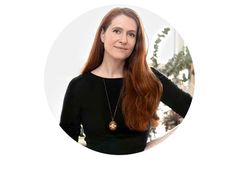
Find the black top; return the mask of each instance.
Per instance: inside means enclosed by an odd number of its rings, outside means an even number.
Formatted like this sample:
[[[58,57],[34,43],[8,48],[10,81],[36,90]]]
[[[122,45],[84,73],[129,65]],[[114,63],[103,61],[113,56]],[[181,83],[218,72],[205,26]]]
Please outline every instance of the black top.
[[[115,119],[118,125],[117,129],[114,131],[109,130],[108,124],[111,120],[111,116],[104,86],[103,79],[104,79],[106,84],[108,95],[111,105],[112,112],[114,112],[115,108],[120,92],[122,86],[123,78],[104,78],[95,75],[90,72],[84,75],[80,75],[76,77],[69,83],[65,96],[61,116],[60,125],[67,134],[75,140],[78,141],[78,137],[80,133],[80,125],[83,125],[85,135],[86,135],[85,139],[88,148],[101,152],[111,154],[129,154],[143,151],[145,148],[148,135],[148,130],[141,132],[131,130],[126,127],[120,105],[118,107]],[[159,78],[163,86],[163,94],[161,98],[161,101],[183,117],[185,116],[191,103],[192,97],[180,89],[161,73],[152,68],[153,71],[157,78]]]

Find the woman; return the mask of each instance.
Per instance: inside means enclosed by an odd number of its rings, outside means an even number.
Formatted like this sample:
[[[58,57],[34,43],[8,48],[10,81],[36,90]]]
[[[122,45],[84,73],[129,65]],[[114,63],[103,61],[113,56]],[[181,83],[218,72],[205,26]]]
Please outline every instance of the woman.
[[[85,140],[88,148],[101,152],[111,154],[131,154],[145,150],[149,130],[151,126],[157,126],[159,121],[156,111],[160,101],[164,102],[183,117],[186,115],[192,99],[190,95],[177,88],[174,84],[163,75],[154,69],[149,68],[146,61],[146,50],[144,36],[144,30],[140,19],[136,12],[128,8],[114,8],[104,17],[97,31],[89,57],[81,75],[77,76],[70,82],[65,95],[60,124],[66,133],[71,136],[74,140],[78,141],[81,125],[83,125],[84,132],[86,136]]]

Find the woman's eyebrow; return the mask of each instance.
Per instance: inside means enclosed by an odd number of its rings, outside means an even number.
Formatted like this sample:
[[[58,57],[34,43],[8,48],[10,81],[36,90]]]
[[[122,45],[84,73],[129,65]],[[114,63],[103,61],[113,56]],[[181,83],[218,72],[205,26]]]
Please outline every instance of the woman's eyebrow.
[[[112,27],[112,29],[114,29],[125,30],[121,27],[116,26]],[[136,34],[136,30],[128,30],[128,32],[135,32]]]

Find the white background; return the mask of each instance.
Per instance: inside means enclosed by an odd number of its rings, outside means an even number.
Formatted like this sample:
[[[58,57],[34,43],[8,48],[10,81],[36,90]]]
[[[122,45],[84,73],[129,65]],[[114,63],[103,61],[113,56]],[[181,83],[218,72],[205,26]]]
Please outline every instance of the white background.
[[[100,0],[98,4],[90,0],[82,1],[72,1],[68,0],[60,1],[39,1],[27,0],[17,1],[10,0],[0,2],[0,78],[0,160],[0,172],[71,172],[93,171],[100,172],[119,172],[123,171],[138,172],[189,172],[228,172],[235,172],[236,147],[235,136],[235,90],[236,86],[233,73],[235,73],[235,41],[236,37],[235,12],[233,1],[192,1],[186,0],[172,1],[168,0],[149,3],[145,1],[120,0],[119,3],[131,4],[145,8],[158,14],[171,24],[182,36],[189,48],[194,62],[196,74],[196,85],[193,102],[186,118],[183,123],[173,135],[154,148],[142,153],[126,156],[114,156],[101,154],[85,148],[71,140],[59,127],[49,108],[44,88],[44,70],[47,57],[53,43],[62,30],[73,20],[80,15],[88,11],[101,6],[113,4],[117,1]]]

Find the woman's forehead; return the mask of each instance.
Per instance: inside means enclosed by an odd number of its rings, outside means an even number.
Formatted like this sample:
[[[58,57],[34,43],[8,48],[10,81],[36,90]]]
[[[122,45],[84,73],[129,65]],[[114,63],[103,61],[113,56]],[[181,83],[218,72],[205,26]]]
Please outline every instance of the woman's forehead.
[[[127,30],[137,31],[137,25],[134,19],[132,19],[132,18],[125,15],[118,15],[120,16],[116,16],[111,22],[110,27],[117,27]]]

